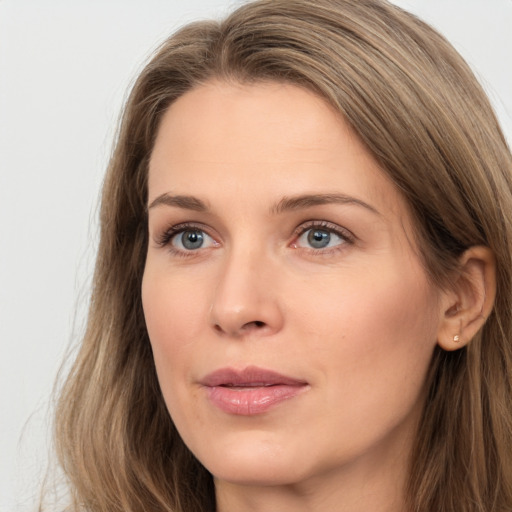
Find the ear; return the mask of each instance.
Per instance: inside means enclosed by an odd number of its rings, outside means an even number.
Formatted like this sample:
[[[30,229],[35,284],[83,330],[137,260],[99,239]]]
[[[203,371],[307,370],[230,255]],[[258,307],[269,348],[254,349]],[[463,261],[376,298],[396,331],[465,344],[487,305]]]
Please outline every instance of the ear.
[[[459,272],[456,277],[455,281],[443,294],[442,305],[443,311],[438,333],[438,345],[445,350],[456,350],[469,343],[483,325],[493,308],[496,291],[496,268],[494,255],[489,248],[482,246],[474,246],[465,251],[460,258]]]

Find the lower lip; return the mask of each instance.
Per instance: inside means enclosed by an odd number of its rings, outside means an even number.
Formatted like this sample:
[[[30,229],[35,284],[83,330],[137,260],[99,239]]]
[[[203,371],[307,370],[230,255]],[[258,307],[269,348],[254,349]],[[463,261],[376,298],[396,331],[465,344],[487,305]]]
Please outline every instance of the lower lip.
[[[307,385],[279,385],[252,387],[226,387],[220,386],[206,387],[209,399],[214,405],[223,411],[230,414],[247,416],[261,414],[281,403],[296,396],[306,389]]]

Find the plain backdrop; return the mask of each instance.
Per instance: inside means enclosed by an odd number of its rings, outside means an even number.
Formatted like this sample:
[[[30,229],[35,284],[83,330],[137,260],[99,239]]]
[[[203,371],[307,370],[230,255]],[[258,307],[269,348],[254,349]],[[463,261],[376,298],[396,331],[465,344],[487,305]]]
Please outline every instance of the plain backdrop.
[[[187,21],[207,17],[219,17],[241,1],[213,0],[0,0],[0,512],[34,511],[39,485],[46,469],[51,410],[51,389],[67,348],[79,339],[84,322],[97,237],[97,198],[120,110],[130,84],[152,51],[168,34]],[[512,138],[512,0],[396,0],[396,3],[416,13],[442,31],[470,63],[488,92],[510,142]]]

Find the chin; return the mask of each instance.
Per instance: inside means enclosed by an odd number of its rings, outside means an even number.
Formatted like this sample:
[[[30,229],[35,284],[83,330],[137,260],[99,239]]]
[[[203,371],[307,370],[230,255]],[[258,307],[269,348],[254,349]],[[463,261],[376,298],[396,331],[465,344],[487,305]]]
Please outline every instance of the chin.
[[[300,482],[304,479],[304,475],[300,475],[295,472],[292,466],[285,463],[274,460],[265,462],[261,460],[256,460],[253,456],[252,460],[231,460],[218,464],[214,464],[212,468],[207,468],[212,474],[215,480],[221,480],[233,484],[245,486],[265,487],[270,486],[285,486],[295,484]]]
[[[224,443],[218,443],[214,448],[210,448],[206,453],[196,453],[196,456],[206,468],[216,479],[240,485],[254,485],[258,486],[285,485],[293,484],[304,478],[304,469],[305,461],[300,460],[301,451],[297,448],[287,447],[284,443],[273,442],[268,439],[268,434],[252,435],[248,436],[247,433]]]

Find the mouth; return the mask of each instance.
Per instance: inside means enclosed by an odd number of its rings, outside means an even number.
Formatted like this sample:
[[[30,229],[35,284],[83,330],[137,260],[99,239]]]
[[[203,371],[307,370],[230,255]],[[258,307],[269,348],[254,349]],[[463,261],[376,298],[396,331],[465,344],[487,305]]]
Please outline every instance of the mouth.
[[[240,371],[229,368],[220,369],[206,376],[200,383],[204,388],[211,403],[224,412],[229,414],[249,416],[263,413],[283,402],[295,397],[310,387],[306,381],[286,376],[272,371],[254,367],[248,367]]]

